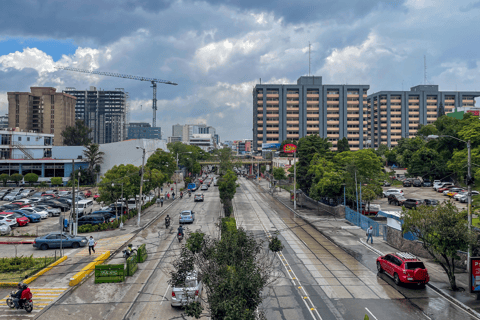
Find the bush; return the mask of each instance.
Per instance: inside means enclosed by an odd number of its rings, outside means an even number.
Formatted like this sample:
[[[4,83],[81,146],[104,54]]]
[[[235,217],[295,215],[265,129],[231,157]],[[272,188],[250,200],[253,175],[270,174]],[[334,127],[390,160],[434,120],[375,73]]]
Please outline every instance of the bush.
[[[234,218],[232,217],[225,217],[227,218],[222,218],[221,227],[222,234],[227,232],[230,233],[234,233],[237,231],[236,222]]]
[[[61,177],[55,177],[51,178],[51,184],[54,185],[62,185],[63,183],[63,181]]]

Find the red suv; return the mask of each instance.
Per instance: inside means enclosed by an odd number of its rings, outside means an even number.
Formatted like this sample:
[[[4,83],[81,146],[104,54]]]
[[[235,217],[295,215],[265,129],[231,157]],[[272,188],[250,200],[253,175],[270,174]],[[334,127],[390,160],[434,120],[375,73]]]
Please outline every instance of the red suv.
[[[399,252],[395,253],[391,253],[377,258],[377,269],[379,273],[386,272],[384,273],[393,278],[396,285],[403,283],[415,283],[422,287],[429,282],[429,277],[428,272],[423,262],[412,254],[403,252]]]

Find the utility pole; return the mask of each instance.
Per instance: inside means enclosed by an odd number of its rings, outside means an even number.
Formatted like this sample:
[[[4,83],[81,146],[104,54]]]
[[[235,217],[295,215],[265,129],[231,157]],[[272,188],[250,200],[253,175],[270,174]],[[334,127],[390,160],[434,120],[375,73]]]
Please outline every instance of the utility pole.
[[[179,153],[177,151],[176,160],[175,176],[175,192],[178,197],[177,182],[177,176],[178,166],[179,156],[178,158]]]
[[[296,150],[295,148],[294,157],[294,210],[298,209],[297,208],[296,203]]]
[[[141,149],[143,150],[142,163],[141,173],[140,190],[140,205],[138,211],[138,213],[137,226],[140,227],[141,215],[141,209],[143,201],[142,192],[143,184],[144,172],[145,154],[145,148],[139,147],[137,147],[137,149]]]
[[[468,228],[471,233],[472,227],[472,214],[471,210],[472,202],[472,188],[471,167],[471,144],[470,140],[467,141],[468,157],[468,164],[467,185],[467,193],[468,191],[467,197],[468,207],[467,205],[468,221]],[[470,267],[470,260],[472,253],[472,248],[471,244],[469,244],[468,253],[467,255],[468,271],[471,272]]]
[[[74,159],[72,159],[72,170],[73,174],[72,175],[73,179],[72,184],[72,209],[71,214],[72,218],[74,221],[72,225],[73,228],[72,233],[75,237],[77,235],[78,225],[78,216],[76,216],[75,203],[75,183],[74,181],[75,177],[74,173],[75,169],[75,166]]]

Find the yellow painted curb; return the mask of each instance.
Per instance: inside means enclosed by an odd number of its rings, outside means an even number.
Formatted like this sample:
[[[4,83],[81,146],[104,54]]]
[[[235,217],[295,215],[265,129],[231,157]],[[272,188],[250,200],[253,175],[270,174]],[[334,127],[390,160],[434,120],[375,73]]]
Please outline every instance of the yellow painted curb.
[[[109,257],[110,255],[110,251],[108,251],[103,254],[95,259],[94,261],[90,263],[86,266],[79,272],[73,276],[70,280],[69,284],[70,286],[74,286],[81,282],[85,277],[93,271],[95,270],[95,266],[101,264],[106,261]]]
[[[65,256],[64,256],[38,272],[34,275],[22,281],[24,283],[29,284],[35,280],[40,276],[44,274],[51,269],[64,261],[69,257]],[[6,287],[17,286],[19,282],[0,282],[0,287]]]

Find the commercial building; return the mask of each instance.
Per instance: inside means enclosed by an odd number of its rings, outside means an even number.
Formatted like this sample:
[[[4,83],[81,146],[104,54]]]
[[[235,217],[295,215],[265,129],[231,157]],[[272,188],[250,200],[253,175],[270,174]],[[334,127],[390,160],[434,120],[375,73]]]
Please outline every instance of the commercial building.
[[[263,144],[280,143],[286,139],[297,140],[308,135],[317,134],[321,137],[328,138],[335,150],[339,139],[347,136],[351,150],[356,150],[364,146],[364,134],[367,130],[367,122],[365,118],[367,110],[367,92],[370,85],[322,85],[322,77],[302,76],[297,80],[297,84],[282,85],[278,84],[257,84],[253,91],[253,152],[261,152]]]
[[[214,138],[212,134],[193,134],[191,138],[190,137],[189,145],[197,146],[206,151],[210,151],[216,148],[216,143],[214,142]]]
[[[168,143],[182,142],[182,138],[180,137],[172,136],[174,137],[168,137],[167,140]]]
[[[381,143],[390,147],[395,146],[402,137],[414,137],[420,125],[425,125],[433,123],[437,119],[439,115],[444,113],[448,114],[462,108],[469,109],[475,107],[475,98],[480,96],[480,92],[438,91],[438,85],[418,85],[410,89],[410,91],[381,91],[368,95],[367,102],[367,121],[368,123],[365,141],[371,141],[371,147],[378,147]]]
[[[54,134],[48,134],[9,130],[0,130],[0,159],[37,159],[51,157],[53,144]]]
[[[57,93],[55,88],[49,87],[31,87],[31,92],[8,92],[9,120],[8,128],[17,128],[26,132],[46,133],[54,135],[53,144],[57,146],[63,145],[63,138],[61,134],[67,126],[73,126],[75,123],[75,108],[76,98],[70,94],[64,93]]]
[[[128,126],[128,135],[127,139],[157,139],[161,140],[162,139],[161,134],[161,128],[159,127],[151,127],[150,123],[140,122],[136,123],[130,122]]]
[[[92,86],[89,90],[77,90],[74,88],[68,88],[63,92],[77,98],[75,108],[75,118],[78,120],[83,120],[86,126],[93,130],[88,136],[93,142],[98,144],[111,143],[125,140],[127,133],[127,104],[128,94],[122,89],[109,90],[105,91]]]
[[[174,125],[172,125],[172,136],[175,137],[180,137],[182,140],[183,134],[183,127],[185,126],[178,124]]]
[[[9,114],[1,116],[0,117],[0,130],[7,129],[9,128],[8,115]]]

